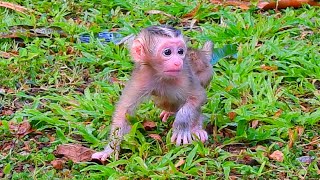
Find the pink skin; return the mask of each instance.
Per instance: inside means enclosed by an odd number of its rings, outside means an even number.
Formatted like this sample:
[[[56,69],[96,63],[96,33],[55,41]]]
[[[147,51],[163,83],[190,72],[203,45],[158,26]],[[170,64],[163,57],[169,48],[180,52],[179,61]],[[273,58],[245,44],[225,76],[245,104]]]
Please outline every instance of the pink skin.
[[[162,111],[160,114],[160,118],[162,119],[162,122],[166,122],[167,120],[170,116],[176,114],[173,112]]]
[[[110,142],[103,151],[94,153],[91,158],[103,161],[108,159],[114,152],[117,158],[120,148],[120,144],[125,134],[129,133],[131,127],[126,118],[126,113],[133,114],[135,108],[141,103],[143,98],[149,96],[150,90],[164,100],[169,97],[172,102],[169,105],[173,112],[178,107],[180,108],[175,113],[166,111],[162,111],[160,117],[164,123],[171,115],[176,114],[173,126],[173,133],[170,141],[177,145],[188,144],[196,140],[206,141],[208,138],[207,132],[202,129],[202,121],[199,116],[202,113],[197,110],[206,101],[206,95],[205,91],[197,81],[190,81],[189,74],[185,74],[183,61],[186,54],[186,47],[185,42],[182,37],[175,38],[161,37],[157,37],[156,48],[152,49],[155,54],[150,54],[149,51],[145,51],[143,40],[139,39],[134,40],[131,50],[131,54],[135,62],[144,65],[149,61],[153,68],[146,68],[149,66],[140,66],[144,69],[135,69],[133,73],[138,73],[128,82],[114,112],[110,137]],[[160,77],[152,79],[155,74]],[[148,87],[146,88],[138,88],[140,87]],[[155,84],[151,82],[156,81]],[[165,107],[163,109],[170,109]]]
[[[169,38],[161,37],[157,40],[160,42],[166,42],[164,43],[163,43],[157,48],[156,53],[157,51],[156,57],[161,60],[164,61],[163,64],[163,74],[170,77],[179,77],[180,73],[183,68],[183,60],[185,57],[186,47],[184,42],[183,39],[179,38]],[[163,51],[167,49],[171,50],[171,54],[166,56]],[[179,55],[178,51],[183,49],[184,53]]]

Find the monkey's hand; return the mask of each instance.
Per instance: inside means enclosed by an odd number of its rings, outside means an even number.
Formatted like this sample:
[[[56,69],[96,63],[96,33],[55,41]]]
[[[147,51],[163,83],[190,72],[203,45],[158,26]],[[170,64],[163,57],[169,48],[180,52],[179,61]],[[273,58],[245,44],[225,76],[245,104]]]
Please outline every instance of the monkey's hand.
[[[192,109],[187,106],[184,106],[177,112],[175,120],[173,124],[173,134],[171,138],[171,142],[175,143],[178,147],[181,143],[185,144],[189,144],[193,141],[192,137],[191,126],[192,121],[190,120],[193,119],[193,113],[191,113]]]
[[[119,152],[120,148],[120,146],[115,147],[111,147],[111,146],[112,145],[108,144],[103,151],[94,153],[93,155],[92,153],[92,159],[97,159],[103,162],[107,160],[112,154],[115,154],[116,159],[118,159]]]
[[[183,129],[177,128],[173,128],[173,134],[171,138],[171,142],[176,144],[178,147],[181,143],[185,144],[189,144],[193,141],[192,136],[190,129]]]
[[[166,122],[167,120],[170,116],[176,114],[173,112],[162,111],[160,114],[160,118],[162,119],[162,122]]]
[[[186,129],[183,130],[173,129],[173,134],[171,138],[171,142],[175,143],[178,147],[181,143],[181,142],[184,144],[189,144],[193,142],[191,141],[201,140],[199,141],[204,142],[208,140],[208,135],[206,131],[200,128],[193,128],[192,130]]]
[[[191,131],[194,136],[192,137],[196,136],[196,138],[200,140],[202,142],[204,142],[208,140],[208,135],[206,131],[200,128],[193,128]]]
[[[203,129],[203,122],[205,117],[202,115],[200,115],[200,117],[196,119],[195,120],[192,125],[191,131],[194,136],[194,137],[203,142],[207,141],[208,140],[208,136],[207,132]]]

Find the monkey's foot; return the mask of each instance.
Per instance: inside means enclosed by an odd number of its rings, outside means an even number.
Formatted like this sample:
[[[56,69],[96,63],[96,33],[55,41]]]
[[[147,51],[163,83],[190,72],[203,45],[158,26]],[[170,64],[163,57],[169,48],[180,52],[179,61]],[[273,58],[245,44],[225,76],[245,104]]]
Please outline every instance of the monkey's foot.
[[[103,162],[107,160],[111,155],[112,154],[117,152],[117,150],[115,150],[109,147],[106,147],[106,149],[100,152],[95,152],[97,153],[92,154],[91,158],[93,159],[97,159]]]
[[[166,122],[168,118],[172,115],[174,115],[174,113],[172,112],[163,111],[160,113],[160,117],[164,123],[165,122]]]
[[[172,136],[171,138],[171,142],[175,143],[178,146],[182,144],[189,144],[193,142],[194,141],[199,140],[202,142],[204,142],[208,140],[208,135],[206,131],[202,129],[193,129],[192,131],[182,130],[178,130],[174,131]]]
[[[192,129],[192,133],[196,136],[197,136],[198,139],[202,142],[204,142],[208,140],[208,135],[206,131],[202,129]]]

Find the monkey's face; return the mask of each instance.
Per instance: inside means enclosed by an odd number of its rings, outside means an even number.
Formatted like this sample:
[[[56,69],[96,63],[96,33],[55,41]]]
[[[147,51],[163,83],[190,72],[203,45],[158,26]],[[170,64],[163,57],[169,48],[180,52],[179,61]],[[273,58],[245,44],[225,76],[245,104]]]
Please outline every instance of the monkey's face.
[[[154,54],[155,68],[158,72],[160,75],[160,73],[165,77],[170,78],[179,77],[183,69],[183,65],[186,54],[186,46],[185,42],[182,37],[176,38],[161,37],[157,38],[156,43]]]

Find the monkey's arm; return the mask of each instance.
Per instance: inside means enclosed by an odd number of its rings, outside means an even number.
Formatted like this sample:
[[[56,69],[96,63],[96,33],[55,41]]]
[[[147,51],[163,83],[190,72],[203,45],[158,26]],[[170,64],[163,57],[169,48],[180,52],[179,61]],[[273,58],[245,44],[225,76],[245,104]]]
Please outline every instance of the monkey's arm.
[[[93,159],[99,159],[104,162],[111,154],[115,152],[117,156],[117,154],[120,149],[120,144],[122,140],[124,135],[130,131],[131,127],[129,123],[126,118],[126,114],[133,115],[135,109],[140,103],[144,97],[148,96],[148,91],[144,87],[146,86],[145,82],[147,81],[138,79],[137,77],[133,75],[132,79],[127,83],[125,88],[116,107],[112,120],[111,130],[110,132],[109,141],[110,141],[103,151],[95,153],[92,156]]]
[[[202,123],[202,122],[200,110],[201,106],[206,102],[206,93],[204,89],[200,86],[197,86],[201,88],[199,88],[195,89],[188,98],[186,102],[176,114],[176,116],[175,120],[173,124],[173,134],[171,138],[171,142],[175,142],[177,146],[178,145],[182,144],[181,143],[185,144],[189,144],[190,143],[198,138],[202,141],[203,141],[207,140],[207,136],[206,132],[201,128],[203,127],[196,127],[194,126]],[[199,137],[192,137],[192,134],[194,134]]]

